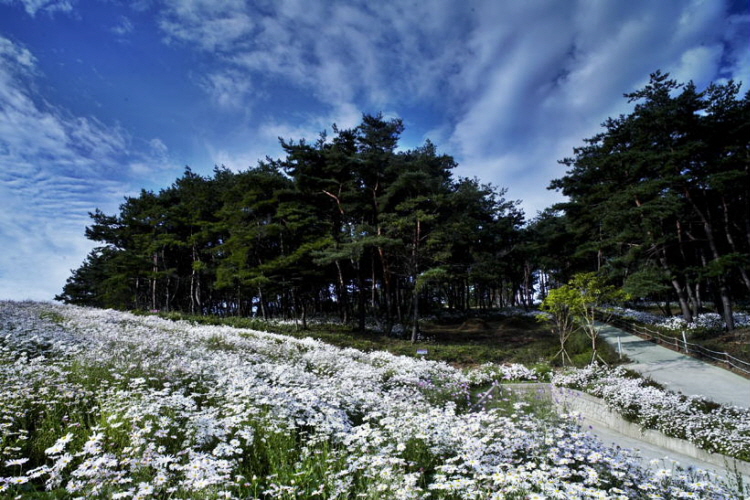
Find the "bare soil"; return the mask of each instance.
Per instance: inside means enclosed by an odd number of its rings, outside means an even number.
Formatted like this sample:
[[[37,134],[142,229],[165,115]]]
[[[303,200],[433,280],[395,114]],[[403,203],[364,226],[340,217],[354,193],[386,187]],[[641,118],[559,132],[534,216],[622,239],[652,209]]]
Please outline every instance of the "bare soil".
[[[497,345],[501,345],[506,348],[514,346],[523,346],[540,340],[545,341],[551,338],[550,330],[532,318],[511,317],[498,320],[486,320],[479,318],[470,318],[462,323],[448,324],[429,324],[423,325],[422,330],[428,337],[432,337],[436,343],[471,343]]]

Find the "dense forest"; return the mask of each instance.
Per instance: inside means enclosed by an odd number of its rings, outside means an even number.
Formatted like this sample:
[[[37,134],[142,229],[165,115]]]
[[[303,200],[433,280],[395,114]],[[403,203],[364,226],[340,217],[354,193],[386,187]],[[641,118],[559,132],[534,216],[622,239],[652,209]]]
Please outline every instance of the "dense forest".
[[[438,305],[461,309],[474,305],[487,306],[516,302],[515,292],[526,285],[529,291],[520,301],[530,301],[530,279],[520,246],[523,214],[497,190],[470,179],[454,179],[451,172],[457,163],[428,142],[414,150],[398,151],[398,142],[403,129],[401,120],[385,120],[380,116],[364,116],[361,124],[352,130],[334,129],[331,139],[324,134],[315,142],[281,141],[286,157],[282,160],[268,159],[241,173],[218,167],[208,179],[187,170],[172,186],[157,193],[144,191],[137,197],[127,198],[115,217],[96,211],[86,237],[104,244],[93,251],[69,280],[61,297],[65,302],[128,309],[178,310],[201,314],[225,314],[294,317],[304,321],[310,313],[334,313],[364,328],[365,318],[373,317],[388,329],[418,317],[420,308]]]
[[[600,271],[623,285],[633,296],[676,301],[683,317],[689,321],[706,307],[712,307],[724,317],[729,330],[733,329],[733,309],[739,303],[746,305],[750,296],[750,92],[740,99],[740,85],[733,82],[711,85],[700,93],[692,83],[680,84],[658,71],[643,89],[625,96],[635,107],[631,114],[608,119],[603,125],[604,130],[574,151],[574,157],[561,161],[568,169],[566,177],[553,181],[552,186],[562,191],[571,201],[560,206],[570,240],[567,255],[592,270]]]
[[[625,97],[634,104],[633,113],[606,120],[603,131],[574,150],[574,156],[561,161],[567,172],[549,186],[562,192],[568,199],[526,222],[518,202],[505,199],[506,190],[452,175],[457,162],[428,142],[412,151],[399,148],[403,122],[365,114],[358,127],[322,133],[316,142],[281,140],[285,158],[261,160],[255,167],[239,172],[217,167],[209,178],[188,170],[168,188],[125,199],[116,216],[94,211],[85,236],[100,244],[72,274],[57,299],[69,303],[122,309],[165,310],[205,314],[295,318],[304,323],[310,314],[334,314],[364,330],[367,319],[377,321],[387,333],[397,325],[410,325],[415,337],[419,316],[439,310],[458,310],[532,304],[533,299],[582,271],[596,271],[637,298],[660,301],[667,310],[673,302],[687,319],[708,307],[723,313],[731,330],[733,308],[748,302],[750,286],[750,94],[740,95],[740,86],[733,82],[712,85],[700,92],[692,83],[680,84],[657,71],[646,87]]]

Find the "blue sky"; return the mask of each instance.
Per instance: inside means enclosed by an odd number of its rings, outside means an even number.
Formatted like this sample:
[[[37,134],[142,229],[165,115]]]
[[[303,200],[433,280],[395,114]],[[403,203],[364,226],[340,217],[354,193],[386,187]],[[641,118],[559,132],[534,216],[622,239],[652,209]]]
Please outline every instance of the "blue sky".
[[[550,180],[565,174],[558,162],[598,131],[605,118],[630,111],[622,94],[642,87],[657,68],[701,88],[712,81],[737,80],[750,84],[750,6],[747,1],[695,0],[497,0],[369,1],[261,0],[0,0],[0,299],[51,300],[94,245],[83,236],[89,213],[99,208],[113,215],[125,196],[168,186],[187,167],[208,176],[216,164],[239,170],[255,165],[259,158],[280,156],[277,137],[314,139],[334,123],[342,127],[356,126],[365,112],[404,119],[403,148],[417,147],[428,138],[460,163],[456,173],[507,188],[507,198],[521,200],[528,219],[561,198],[546,188]]]

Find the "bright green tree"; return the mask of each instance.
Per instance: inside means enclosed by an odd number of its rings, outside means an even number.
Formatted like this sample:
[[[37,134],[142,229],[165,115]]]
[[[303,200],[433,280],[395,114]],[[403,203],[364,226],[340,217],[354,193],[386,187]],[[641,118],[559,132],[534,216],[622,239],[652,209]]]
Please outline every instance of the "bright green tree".
[[[626,293],[612,285],[608,285],[602,277],[592,272],[575,274],[568,284],[550,291],[540,307],[551,314],[554,324],[554,328],[560,337],[561,349],[557,355],[562,355],[564,364],[566,355],[565,344],[572,333],[578,328],[588,336],[591,342],[592,356],[591,362],[601,359],[597,350],[597,341],[599,336],[598,319],[603,313],[603,306],[623,301],[628,297]]]
[[[558,336],[559,342],[559,349],[552,359],[554,360],[559,356],[563,365],[566,366],[566,362],[572,365],[572,361],[567,351],[567,343],[570,338],[578,328],[573,315],[573,310],[580,296],[578,291],[568,285],[564,285],[557,288],[550,290],[540,305],[540,309],[549,315],[541,316],[542,320],[551,322],[552,326],[552,331]]]

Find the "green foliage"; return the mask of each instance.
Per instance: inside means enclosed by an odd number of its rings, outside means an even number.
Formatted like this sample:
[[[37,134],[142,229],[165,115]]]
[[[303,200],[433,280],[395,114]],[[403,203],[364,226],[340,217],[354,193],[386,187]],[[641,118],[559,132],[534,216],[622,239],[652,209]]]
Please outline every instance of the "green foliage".
[[[710,85],[701,93],[692,82],[682,84],[657,71],[645,87],[625,96],[634,106],[631,113],[606,120],[602,131],[574,150],[574,156],[560,162],[569,169],[565,176],[552,182],[551,187],[562,191],[570,200],[556,207],[564,211],[564,230],[558,237],[574,241],[581,271],[596,268],[625,283],[628,290],[637,296],[652,300],[667,298],[678,301],[683,316],[689,321],[703,306],[700,296],[714,295],[717,312],[722,313],[729,328],[733,328],[732,311],[735,302],[750,297],[750,240],[746,237],[750,214],[750,179],[747,167],[747,145],[750,138],[750,94],[741,97],[739,83],[733,82]]]
[[[524,341],[502,342],[493,337],[479,338],[458,330],[441,340],[431,338],[424,346],[417,349],[410,340],[373,332],[361,333],[351,326],[338,323],[311,322],[307,330],[299,330],[290,322],[267,321],[257,318],[202,316],[177,313],[162,313],[161,316],[174,320],[189,321],[196,324],[224,325],[238,328],[283,334],[301,338],[311,337],[336,346],[356,349],[367,352],[383,350],[394,354],[446,362],[459,366],[473,366],[489,362],[498,363],[519,363],[534,367],[541,373],[548,373],[553,367],[560,364],[555,357],[559,347],[554,337],[550,336],[546,327],[534,320],[524,317],[513,317],[517,330],[517,336],[524,336]],[[587,336],[580,331],[573,334],[570,342],[566,347],[569,357],[566,365],[583,367],[592,359],[591,344]],[[234,346],[218,335],[206,339],[207,348],[215,350],[233,350]],[[598,347],[598,355],[611,365],[619,362],[616,353],[605,344]],[[417,354],[418,350],[427,350],[427,355]],[[253,332],[249,331],[243,335],[252,336]]]
[[[568,353],[566,348],[568,340],[578,327],[574,320],[574,309],[575,305],[579,300],[579,291],[569,285],[564,285],[550,291],[541,304],[540,309],[549,314],[548,316],[542,315],[538,317],[541,321],[551,323],[553,332],[558,336],[560,346],[559,349],[552,359],[560,357],[564,367],[566,363],[574,364]]]
[[[566,318],[582,303],[582,299],[580,291],[571,285],[564,285],[551,290],[545,298],[540,306],[541,310],[546,311],[556,316],[559,315]]]
[[[443,267],[435,267],[422,272],[417,278],[417,282],[416,286],[419,291],[429,284],[444,283],[449,279],[450,273]]]
[[[606,120],[601,131],[561,161],[568,171],[549,187],[560,190],[569,200],[543,211],[525,227],[519,202],[505,199],[505,191],[472,179],[453,177],[456,161],[429,141],[408,151],[398,148],[404,122],[366,114],[358,126],[321,134],[317,141],[281,140],[284,158],[263,160],[242,173],[218,167],[210,178],[186,170],[169,188],[128,197],[114,216],[95,210],[85,235],[99,245],[71,275],[58,299],[75,304],[126,309],[189,312],[193,314],[295,319],[303,330],[310,314],[334,314],[363,332],[368,319],[378,322],[388,333],[409,325],[414,339],[419,337],[419,318],[428,313],[520,305],[529,309],[537,295],[545,299],[552,286],[594,269],[641,299],[677,301],[686,320],[706,306],[701,300],[710,299],[732,330],[734,306],[750,299],[750,239],[750,174],[747,169],[750,110],[750,94],[741,97],[739,83],[712,84],[701,92],[691,83],[681,84],[656,71],[645,87],[625,96],[633,106],[631,113]],[[556,326],[557,333],[569,331],[564,322]]]
[[[341,130],[334,126],[332,138],[323,133],[316,142],[281,140],[285,158],[260,161],[256,167],[238,173],[217,167],[212,177],[201,177],[189,169],[169,187],[158,192],[145,191],[126,199],[115,216],[95,210],[85,236],[100,244],[71,276],[57,299],[69,303],[124,309],[229,316],[295,319],[298,328],[307,328],[307,317],[312,314],[338,314],[347,324],[356,321],[358,331],[364,331],[367,318],[375,319],[390,333],[398,324],[411,326],[416,337],[423,311],[469,308],[473,303],[488,307],[513,296],[518,283],[516,249],[523,217],[516,203],[504,200],[504,191],[467,179],[453,179],[454,158],[442,153],[429,141],[411,150],[397,149],[404,123],[366,114],[357,128]]]
[[[560,339],[560,350],[557,355],[561,356],[564,365],[567,357],[573,364],[579,364],[580,360],[569,358],[566,349],[567,342],[571,335],[579,329],[587,335],[591,341],[591,362],[595,362],[598,356],[597,347],[598,329],[596,325],[596,320],[602,306],[627,300],[628,294],[612,285],[608,285],[603,278],[594,273],[577,273],[567,285],[551,290],[540,306],[542,310],[548,312],[553,325],[553,329]]]
[[[670,291],[669,278],[662,270],[652,266],[647,266],[633,273],[626,278],[623,287],[623,291],[632,297],[637,297],[641,298],[648,297],[660,297]]]

